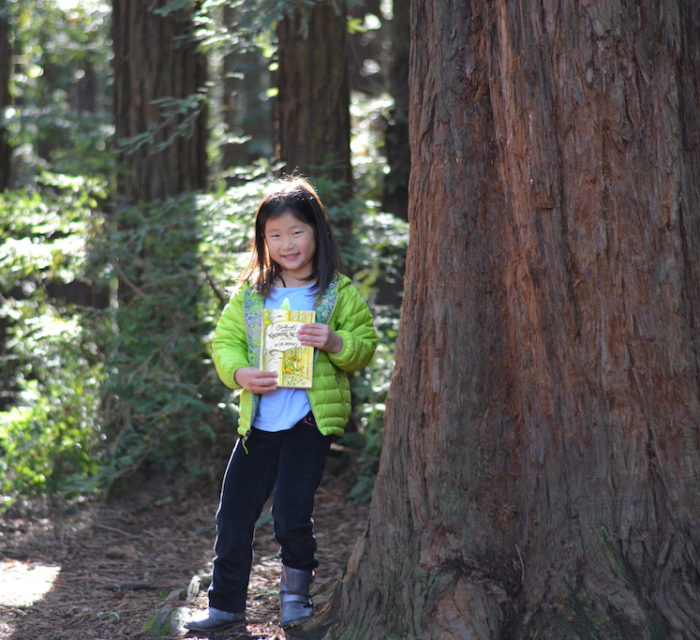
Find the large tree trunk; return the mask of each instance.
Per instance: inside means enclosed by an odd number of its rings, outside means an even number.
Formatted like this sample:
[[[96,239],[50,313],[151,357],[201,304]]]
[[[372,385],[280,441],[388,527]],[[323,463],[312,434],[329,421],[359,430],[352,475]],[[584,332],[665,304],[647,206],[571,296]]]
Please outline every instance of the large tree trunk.
[[[278,121],[279,155],[288,172],[299,171],[315,179],[322,171],[324,176],[332,181],[346,185],[346,193],[351,185],[349,96],[346,42],[345,3],[328,0],[318,0],[313,7],[296,6],[291,8],[278,23],[277,32],[279,42],[278,101]]]
[[[700,68],[700,10],[695,0],[563,3],[555,0],[444,2],[416,0],[412,3],[410,245],[395,375],[388,405],[384,446],[366,537],[355,550],[335,600],[340,617],[318,620],[325,638],[479,639],[586,638],[700,638],[700,421],[697,329],[700,324],[700,148],[698,139]]]
[[[113,0],[114,96],[116,138],[118,143],[116,204],[110,245],[113,265],[119,278],[118,305],[115,317],[119,330],[108,350],[103,398],[103,425],[108,441],[104,480],[112,482],[147,463],[170,470],[192,459],[192,442],[202,442],[208,437],[204,432],[207,401],[212,398],[203,367],[205,324],[200,316],[203,275],[197,271],[198,246],[201,238],[199,212],[186,194],[206,188],[207,163],[206,158],[207,122],[202,94],[206,83],[206,64],[193,35],[193,15],[200,2],[174,3],[170,0]],[[188,396],[192,402],[179,401]]]
[[[203,189],[206,185],[206,146],[207,126],[204,102],[198,99],[206,84],[206,60],[197,50],[197,43],[193,37],[192,8],[162,11],[171,4],[170,0],[157,0],[145,4],[139,0],[113,0],[114,91],[115,135],[120,148],[118,183],[119,196],[132,203],[162,199],[189,190]],[[172,99],[184,101],[176,105]],[[138,142],[136,136],[143,136]]]
[[[4,111],[12,103],[9,88],[11,69],[12,51],[10,37],[10,8],[7,0],[0,0],[0,192],[11,187],[11,146],[8,139],[7,130],[4,121]]]
[[[132,205],[161,201],[187,191],[205,189],[207,170],[206,154],[207,126],[205,102],[198,100],[206,81],[206,60],[198,50],[193,34],[193,6],[173,11],[169,8],[170,0],[157,0],[146,5],[138,0],[112,0],[115,136],[119,152],[117,166],[117,198],[121,204]],[[127,276],[124,271],[120,272],[119,298],[124,303],[130,302],[143,277],[142,270],[150,257],[144,254],[132,257]],[[135,224],[121,219],[118,223],[120,228]]]

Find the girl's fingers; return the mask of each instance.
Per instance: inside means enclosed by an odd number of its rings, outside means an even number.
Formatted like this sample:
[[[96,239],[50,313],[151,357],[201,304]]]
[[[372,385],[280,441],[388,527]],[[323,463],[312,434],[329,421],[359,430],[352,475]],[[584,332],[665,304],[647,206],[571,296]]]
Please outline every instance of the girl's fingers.
[[[299,339],[302,345],[315,347],[333,353],[338,353],[342,348],[342,341],[339,337],[328,325],[322,323],[306,324],[300,328],[298,334]]]
[[[301,327],[298,334],[300,341],[320,341],[320,344],[323,344],[330,334],[330,329],[327,325],[320,323],[308,324]],[[314,346],[318,346],[315,343]]]
[[[276,389],[277,387],[277,375],[273,372],[262,371],[261,374],[254,379],[250,390],[256,393],[267,393]]]
[[[237,370],[235,378],[236,382],[253,393],[267,393],[277,388],[277,374],[273,372],[261,370],[250,367],[247,367]]]

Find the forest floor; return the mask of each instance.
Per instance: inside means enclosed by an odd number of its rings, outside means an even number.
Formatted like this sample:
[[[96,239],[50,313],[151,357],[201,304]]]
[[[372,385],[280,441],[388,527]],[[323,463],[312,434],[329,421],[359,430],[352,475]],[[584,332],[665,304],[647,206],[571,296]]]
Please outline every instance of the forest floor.
[[[136,482],[119,496],[100,502],[67,503],[55,500],[13,508],[0,516],[0,640],[137,640],[158,637],[182,640],[195,637],[180,626],[188,617],[201,614],[207,607],[206,588],[210,574],[219,483],[157,477]],[[341,575],[353,546],[367,528],[368,505],[353,505],[346,497],[355,480],[352,463],[342,457],[330,458],[323,481],[318,491],[314,516],[320,564],[311,594],[327,591]],[[267,507],[259,524],[254,547],[254,562],[249,591],[247,628],[209,636],[229,640],[284,640],[288,637],[279,625],[278,595],[279,571],[278,546],[274,539]]]

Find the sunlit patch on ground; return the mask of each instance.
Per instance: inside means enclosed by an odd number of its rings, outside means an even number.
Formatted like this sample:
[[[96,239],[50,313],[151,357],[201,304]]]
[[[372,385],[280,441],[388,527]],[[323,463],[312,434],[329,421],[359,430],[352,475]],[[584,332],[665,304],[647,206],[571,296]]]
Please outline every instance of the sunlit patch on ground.
[[[22,562],[8,559],[0,560],[0,605],[19,607],[32,605],[41,599],[49,592],[60,572],[61,567]]]

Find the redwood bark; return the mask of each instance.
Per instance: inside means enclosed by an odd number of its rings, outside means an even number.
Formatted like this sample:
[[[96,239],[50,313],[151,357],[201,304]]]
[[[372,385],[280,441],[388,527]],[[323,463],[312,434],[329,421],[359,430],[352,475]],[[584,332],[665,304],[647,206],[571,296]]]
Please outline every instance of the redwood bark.
[[[700,150],[698,137],[700,49],[700,10],[695,0],[622,1],[412,1],[410,242],[395,374],[388,403],[383,452],[366,537],[356,546],[333,602],[338,614],[319,618],[307,629],[309,637],[433,639],[632,638],[700,638],[700,396],[700,367],[697,340],[700,312]]]
[[[288,172],[298,171],[315,179],[321,173],[330,180],[345,185],[347,194],[351,185],[349,96],[346,39],[345,3],[332,0],[320,0],[312,6],[292,6],[278,24],[279,55],[277,118],[279,149],[278,153]]]
[[[157,0],[145,4],[139,0],[113,0],[114,97],[115,135],[119,149],[118,194],[129,203],[163,199],[190,190],[203,189],[206,185],[206,149],[207,127],[204,102],[200,102],[198,113],[184,134],[176,134],[177,128],[197,111],[190,108],[170,119],[167,108],[155,102],[164,99],[184,99],[203,92],[206,81],[206,61],[199,52],[193,34],[192,7],[162,15],[157,12],[171,4],[170,0]],[[141,146],[124,142],[149,131],[155,135]]]

